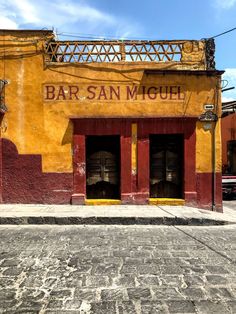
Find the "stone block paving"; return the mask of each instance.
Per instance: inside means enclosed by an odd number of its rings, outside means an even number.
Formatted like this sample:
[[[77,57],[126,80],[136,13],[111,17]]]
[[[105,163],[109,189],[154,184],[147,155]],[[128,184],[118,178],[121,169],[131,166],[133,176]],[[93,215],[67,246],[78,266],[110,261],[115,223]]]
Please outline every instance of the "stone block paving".
[[[65,314],[69,313],[94,314],[114,314],[192,313],[213,314],[236,313],[236,225],[203,227],[171,226],[44,226],[0,226],[0,313],[14,313]]]

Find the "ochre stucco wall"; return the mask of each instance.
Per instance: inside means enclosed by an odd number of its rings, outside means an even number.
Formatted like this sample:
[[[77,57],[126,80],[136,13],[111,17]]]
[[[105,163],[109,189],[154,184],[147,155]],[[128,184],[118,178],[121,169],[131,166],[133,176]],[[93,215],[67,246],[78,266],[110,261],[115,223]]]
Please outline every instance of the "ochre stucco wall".
[[[72,157],[71,148],[73,127],[69,119],[72,115],[78,117],[197,117],[204,112],[204,104],[217,104],[216,89],[218,78],[214,76],[174,74],[161,74],[157,75],[145,74],[144,70],[160,68],[160,64],[155,63],[121,64],[110,63],[90,64],[75,64],[51,66],[45,66],[42,48],[45,38],[51,34],[31,34],[25,33],[21,39],[22,43],[16,42],[15,35],[4,36],[5,48],[1,47],[1,54],[6,57],[1,60],[0,75],[10,82],[5,89],[5,101],[9,109],[2,122],[2,136],[15,144],[20,154],[42,154],[42,166],[44,172],[72,172]],[[196,172],[212,172],[212,130],[204,130],[203,123],[198,121],[196,131],[197,135],[196,150]],[[149,99],[147,94],[141,95],[142,86],[148,87],[169,86],[181,88],[180,100],[175,94],[170,100]],[[61,85],[68,93],[68,85],[79,87],[79,99],[65,100],[60,96],[58,100],[45,100],[45,86],[54,86],[56,90]],[[216,126],[216,171],[221,171],[220,127],[217,121]],[[109,87],[120,88],[120,99],[109,99]],[[138,89],[138,99],[127,99],[127,88],[132,90],[136,85]],[[96,86],[96,99],[88,99],[86,93],[88,86]],[[103,86],[107,96],[102,96],[98,99],[100,87]]]
[[[198,117],[205,112],[204,105],[213,103],[216,116],[221,117],[220,80],[220,72],[207,72],[204,54],[204,41],[187,43],[184,47],[181,62],[134,62],[102,63],[51,63],[45,62],[48,56],[44,54],[44,45],[54,37],[51,31],[0,31],[0,78],[8,81],[4,91],[4,101],[8,109],[1,122],[3,183],[3,202],[69,203],[73,197],[76,188],[82,181],[85,186],[85,179],[75,184],[75,152],[73,155],[73,124],[71,119],[77,118],[75,127],[79,127],[80,118],[125,118],[118,121],[105,120],[110,127],[116,129],[129,125],[129,129],[122,133],[121,140],[125,151],[121,154],[124,162],[128,150],[131,181],[127,172],[126,176],[125,191],[120,199],[124,202],[124,197],[137,203],[147,204],[149,193],[149,171],[147,167],[149,159],[148,141],[144,138],[149,136],[142,128],[162,134],[168,133],[168,128],[186,134],[184,157],[189,159],[185,164],[183,199],[187,205],[210,208],[212,202],[213,170],[217,173],[216,177],[218,194],[214,199],[220,211],[222,207],[220,188],[221,184],[221,140],[220,119],[216,122],[198,122]],[[76,134],[79,148],[85,151],[85,134],[81,136]],[[107,131],[107,127],[100,124],[99,129]],[[86,197],[86,191],[83,195],[79,195],[80,201]],[[93,130],[96,124],[90,120]],[[140,121],[138,118],[153,118]],[[188,149],[188,143],[191,147],[191,155]],[[127,171],[123,169],[123,175]]]
[[[213,163],[214,165],[213,158],[214,158],[213,153],[213,148],[215,147],[215,172],[221,172],[221,138],[220,123],[220,119],[218,123],[213,123],[210,130],[204,128],[204,123],[202,122],[197,122],[196,135],[196,171],[200,173],[205,172],[213,172]],[[213,138],[214,126],[215,128],[215,145],[214,142],[214,136]],[[205,123],[206,125],[210,123]]]

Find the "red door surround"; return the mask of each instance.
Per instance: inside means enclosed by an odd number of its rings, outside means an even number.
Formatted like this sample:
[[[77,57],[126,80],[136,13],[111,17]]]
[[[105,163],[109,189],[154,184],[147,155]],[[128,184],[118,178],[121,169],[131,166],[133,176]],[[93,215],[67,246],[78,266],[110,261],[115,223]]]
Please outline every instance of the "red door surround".
[[[74,182],[73,187],[72,204],[84,204],[86,196],[86,162],[85,137],[91,135],[120,135],[121,167],[121,200],[123,204],[147,204],[149,199],[149,134],[184,134],[184,196],[186,204],[194,206],[197,202],[196,179],[195,163],[196,149],[196,136],[195,132],[196,122],[196,118],[165,118],[139,119],[103,118],[81,119],[77,118],[72,120],[74,124],[73,147],[73,173]],[[137,176],[132,178],[131,151],[131,145],[132,141],[131,128],[132,123],[137,123],[138,127],[137,158]]]

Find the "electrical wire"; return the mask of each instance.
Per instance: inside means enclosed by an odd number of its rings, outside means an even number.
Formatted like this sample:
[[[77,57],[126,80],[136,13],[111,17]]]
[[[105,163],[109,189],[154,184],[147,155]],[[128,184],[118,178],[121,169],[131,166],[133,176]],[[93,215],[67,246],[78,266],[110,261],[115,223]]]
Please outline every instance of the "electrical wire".
[[[83,39],[87,39],[100,40],[119,40],[117,39],[113,38],[111,37],[112,38],[105,37],[107,38],[100,36],[101,37],[90,36],[74,35],[61,34],[57,34],[57,36],[64,37],[71,37]]]
[[[231,29],[216,35],[209,38],[209,39],[213,39],[221,36],[228,33],[233,31],[236,30],[236,27],[235,27]]]
[[[147,38],[147,37],[140,39],[142,38],[132,37],[125,37],[119,36],[121,37],[114,36],[104,35],[106,36],[91,34],[75,33],[67,32],[63,32],[59,33],[56,33],[57,36],[66,37],[70,37],[86,39],[104,40],[114,40],[118,41],[127,40],[136,40],[140,41],[147,40],[157,40],[153,38]]]
[[[139,38],[137,37],[125,37],[119,36],[121,37],[107,35],[101,36],[103,35],[89,34],[84,33],[64,32],[56,32],[54,29],[52,30],[56,36],[67,37],[71,37],[84,39],[105,40],[114,40],[118,41],[127,40],[134,40],[143,41],[145,40],[150,41],[157,40],[156,38],[150,37]],[[48,35],[43,35],[40,39],[32,40],[22,39],[24,40],[19,40],[18,38],[10,39],[5,39],[4,42],[23,42],[36,43],[41,40],[45,38],[48,38]],[[233,28],[219,34],[210,37],[204,38],[202,39],[213,39],[221,36],[236,30],[236,27]],[[41,31],[51,31],[46,28],[42,28]],[[161,41],[163,40],[159,40],[157,41]],[[0,41],[2,41],[1,38]]]
[[[91,34],[76,33],[70,32],[60,32],[62,33],[57,33],[56,35],[64,37],[72,37],[84,39],[88,39],[105,40],[126,40],[130,39],[142,41],[140,40],[156,40],[156,39],[148,37],[144,38],[130,37],[129,38],[125,37],[121,37],[105,35],[106,36]],[[226,31],[213,36],[206,38],[209,39],[213,39],[221,36],[236,30],[236,27],[233,28]]]
[[[139,38],[137,37],[125,37],[119,36],[121,37],[105,35],[104,36],[100,35],[92,34],[81,33],[67,32],[56,32],[53,30],[56,36],[63,37],[71,37],[83,39],[104,40],[112,40],[116,41],[129,40],[146,41],[144,40],[150,41],[157,40],[156,38],[150,37]],[[48,35],[43,35],[40,39],[32,40],[22,39],[24,40],[19,40],[18,38],[10,39],[5,39],[5,42],[23,42],[36,43],[41,40],[45,38],[45,39],[48,38]],[[236,30],[236,27],[233,28],[221,33],[204,39],[213,39],[221,36]],[[48,31],[45,27],[44,29],[40,29],[43,31],[44,30]]]

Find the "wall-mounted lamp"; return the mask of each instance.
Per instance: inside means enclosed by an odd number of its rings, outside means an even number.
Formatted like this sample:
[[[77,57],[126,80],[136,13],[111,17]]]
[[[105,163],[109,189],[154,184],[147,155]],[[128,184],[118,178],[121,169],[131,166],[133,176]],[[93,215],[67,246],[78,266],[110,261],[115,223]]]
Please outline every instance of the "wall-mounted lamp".
[[[199,116],[198,120],[202,122],[216,122],[218,120],[218,116],[212,111],[210,110],[205,112]]]

